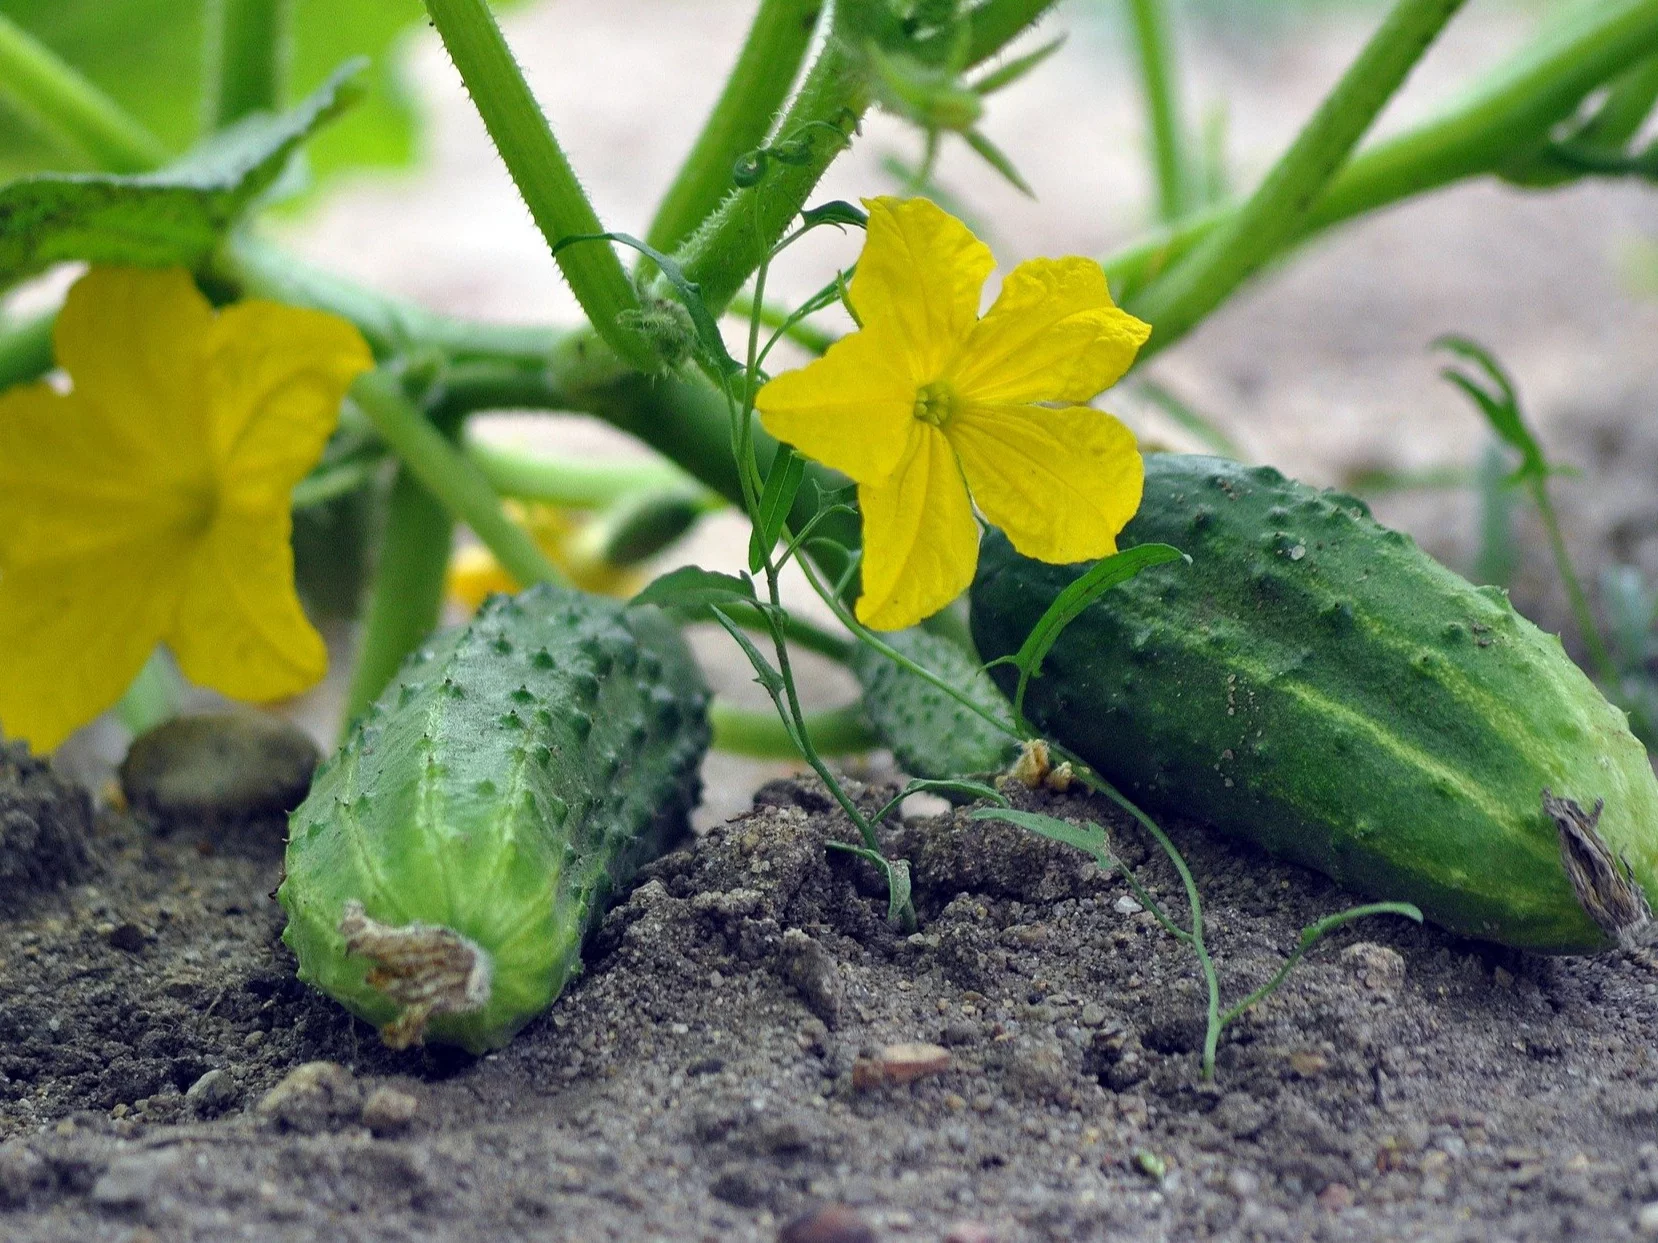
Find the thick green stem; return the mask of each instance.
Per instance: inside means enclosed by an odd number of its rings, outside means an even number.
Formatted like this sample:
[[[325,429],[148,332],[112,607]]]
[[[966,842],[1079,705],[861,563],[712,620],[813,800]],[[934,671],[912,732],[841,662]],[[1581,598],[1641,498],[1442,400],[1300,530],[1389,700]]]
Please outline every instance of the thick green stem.
[[[526,585],[543,581],[560,582],[564,579],[531,538],[502,511],[499,497],[481,473],[404,395],[395,378],[380,369],[363,375],[354,384],[350,395],[411,474],[430,491],[454,518],[467,524],[513,578]]]
[[[0,94],[13,109],[37,124],[73,162],[87,161],[103,171],[130,173],[146,171],[167,161],[170,155],[165,145],[87,78],[17,24],[0,13]]]
[[[605,506],[626,495],[696,486],[690,476],[666,459],[596,461],[545,457],[494,445],[475,437],[464,441],[465,453],[497,491],[508,496],[577,508],[596,508]]]
[[[343,729],[347,732],[385,688],[403,661],[436,627],[440,618],[446,569],[450,556],[454,524],[449,510],[403,465],[394,481],[388,503],[385,530],[346,701]]]
[[[485,0],[425,0],[426,8],[469,92],[501,157],[549,246],[555,248],[567,237],[604,231],[510,50]],[[639,307],[634,290],[612,247],[604,244],[581,244],[560,249],[555,258],[580,305],[601,338],[631,367],[652,372],[661,365],[655,351],[629,320]]]
[[[208,119],[211,130],[220,130],[253,113],[276,111],[282,106],[284,80],[287,61],[291,0],[216,0],[210,11],[208,55]]]
[[[1167,221],[1179,219],[1188,208],[1184,126],[1181,121],[1178,75],[1169,18],[1164,0],[1129,0],[1129,9],[1135,38],[1147,116],[1149,143],[1158,186],[1160,219]]]
[[[823,49],[775,132],[780,141],[797,138],[809,141],[809,154],[801,164],[772,163],[757,183],[731,194],[674,255],[713,313],[722,313],[793,221],[833,160],[847,147],[871,100],[859,48],[853,45],[837,11]],[[1054,0],[992,0],[972,11],[968,67],[994,55],[1051,6]]]
[[[1466,0],[1399,0],[1334,89],[1250,199],[1135,303],[1135,312],[1153,325],[1153,340],[1179,339],[1303,230],[1313,206],[1342,163],[1423,54]]]
[[[664,197],[646,239],[656,249],[668,251],[685,241],[736,186],[732,176],[737,159],[763,143],[802,66],[823,0],[762,0],[746,41],[724,89],[681,170]]]
[[[1469,177],[1491,173],[1545,139],[1553,126],[1572,114],[1587,93],[1658,50],[1658,0],[1624,0],[1597,7],[1583,19],[1548,31],[1486,75],[1467,94],[1436,117],[1360,152],[1332,181],[1288,242],[1294,244],[1355,216]],[[1238,217],[1240,206],[1219,205],[1135,242],[1101,261],[1112,286],[1126,306],[1143,314],[1145,290],[1202,242]],[[1139,356],[1143,360],[1178,340],[1172,324],[1161,324]]]
[[[51,369],[54,361],[53,336],[56,313],[41,314],[0,329],[0,390],[35,379]]]
[[[756,758],[793,760],[802,757],[787,728],[775,710],[762,711],[745,709],[716,698],[710,707],[709,716],[713,729],[713,748]],[[821,712],[805,714],[803,719],[813,748],[821,755],[835,756],[867,752],[882,745],[860,705],[854,704]]]

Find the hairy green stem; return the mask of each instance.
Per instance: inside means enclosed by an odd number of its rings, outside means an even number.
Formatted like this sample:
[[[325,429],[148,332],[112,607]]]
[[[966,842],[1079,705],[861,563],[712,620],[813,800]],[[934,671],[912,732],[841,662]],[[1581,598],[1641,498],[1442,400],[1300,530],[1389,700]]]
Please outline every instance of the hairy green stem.
[[[440,619],[445,576],[450,556],[454,525],[449,509],[423,485],[407,465],[400,467],[388,500],[385,529],[346,700],[342,731],[343,738],[389,683],[404,659],[435,629]]]
[[[466,523],[512,577],[525,585],[543,581],[562,582],[563,578],[530,536],[504,514],[497,494],[479,470],[404,395],[396,379],[381,369],[362,375],[352,387],[351,397],[413,476],[428,489],[455,519]]]
[[[788,730],[775,711],[746,710],[716,697],[709,710],[714,748],[755,758],[776,759],[802,758]],[[812,746],[821,756],[865,753],[882,745],[859,703],[824,711],[805,714],[803,720]]]
[[[146,171],[168,161],[170,154],[165,145],[86,77],[9,18],[0,13],[0,94],[14,110],[38,125],[72,162],[87,162],[104,171],[130,173]]]
[[[1188,179],[1184,127],[1181,119],[1178,74],[1169,16],[1164,0],[1127,0],[1134,34],[1147,116],[1149,145],[1158,188],[1159,216],[1164,221],[1178,220],[1188,209]]]
[[[1464,0],[1399,0],[1339,82],[1249,200],[1135,302],[1135,312],[1153,325],[1153,340],[1180,338],[1293,239],[1304,226],[1314,203],[1369,126]]]
[[[486,0],[425,0],[426,8],[469,92],[495,145],[549,247],[556,247],[567,237],[604,231],[508,46]],[[593,244],[564,247],[555,258],[582,308],[599,336],[631,367],[652,372],[660,366],[656,351],[629,320],[639,307],[633,287],[610,245]]]
[[[206,112],[210,129],[220,130],[253,113],[276,111],[282,106],[292,0],[215,0],[210,9],[207,74],[208,97]]]
[[[807,157],[799,164],[774,163],[755,185],[738,189],[673,255],[715,315],[722,313],[796,217],[830,164],[848,145],[871,100],[859,46],[855,46],[837,6],[822,52],[809,70],[793,102],[774,132],[778,140],[801,139],[810,142]],[[968,67],[994,55],[1049,8],[1055,0],[989,0],[972,11]]]
[[[1585,18],[1545,32],[1481,79],[1469,92],[1434,118],[1359,152],[1327,187],[1288,242],[1295,244],[1350,218],[1469,177],[1490,173],[1535,146],[1596,87],[1658,50],[1658,0],[1619,0],[1585,11]],[[1127,307],[1143,314],[1143,292],[1203,241],[1236,219],[1241,206],[1234,204],[1210,208],[1131,244],[1101,260],[1114,291]],[[1160,325],[1139,356],[1142,361],[1179,339],[1170,325]]]
[[[823,0],[762,0],[743,48],[723,90],[681,170],[663,198],[645,240],[658,250],[668,251],[685,241],[736,186],[732,176],[737,159],[763,143],[803,64]]]

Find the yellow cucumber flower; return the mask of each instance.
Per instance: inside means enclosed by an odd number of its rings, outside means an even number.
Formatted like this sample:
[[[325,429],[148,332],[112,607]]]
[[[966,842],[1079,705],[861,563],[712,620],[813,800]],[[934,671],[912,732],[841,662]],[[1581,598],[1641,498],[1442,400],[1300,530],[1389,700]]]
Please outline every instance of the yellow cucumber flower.
[[[1107,556],[1140,502],[1144,467],[1133,436],[1116,418],[1084,405],[1125,373],[1151,328],[1113,304],[1100,265],[1083,257],[1027,260],[1006,276],[996,301],[982,318],[978,314],[982,287],[995,265],[991,252],[962,223],[925,199],[870,199],[866,242],[848,291],[862,328],[835,343],[820,360],[767,382],[755,401],[768,432],[855,481],[863,518],[862,592],[856,615],[874,629],[909,627],[948,604],[972,582],[980,539],[973,504],[1027,556],[1058,564]]]
[[[300,609],[293,582],[290,492],[319,458],[351,380],[373,364],[367,345],[352,324],[327,314],[251,299],[216,313],[184,270],[92,268],[71,290],[55,325],[55,354],[72,387],[65,392],[44,381],[0,392],[0,730],[45,752],[118,700],[159,642],[168,644],[188,678],[236,698],[261,702],[298,693],[326,672],[325,646]]]
[[[630,597],[644,585],[642,575],[584,554],[577,546],[577,537],[590,519],[562,507],[543,503],[508,500],[502,503],[509,516],[528,532],[548,559],[569,578],[573,585],[585,591],[620,598]],[[524,588],[485,547],[473,545],[458,549],[451,558],[446,574],[446,596],[469,612],[474,612],[491,593],[515,594]]]

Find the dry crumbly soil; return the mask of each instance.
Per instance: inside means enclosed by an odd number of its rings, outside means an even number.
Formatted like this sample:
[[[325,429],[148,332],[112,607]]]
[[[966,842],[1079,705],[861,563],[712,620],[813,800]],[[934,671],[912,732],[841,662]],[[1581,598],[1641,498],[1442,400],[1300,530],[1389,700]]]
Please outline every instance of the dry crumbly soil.
[[[1641,1205],[1658,1197],[1658,1065],[1649,1059],[1658,974],[1629,958],[1551,959],[1501,951],[1387,918],[1352,926],[1315,951],[1282,992],[1226,1034],[1213,1085],[1197,1076],[1201,1002],[1192,958],[1091,861],[1070,849],[959,812],[903,823],[891,844],[915,862],[918,933],[888,929],[874,878],[822,845],[846,825],[816,786],[779,782],[760,790],[755,808],[654,864],[597,934],[584,977],[504,1051],[478,1060],[437,1049],[393,1054],[368,1029],[295,981],[275,902],[280,825],[158,831],[106,811],[90,831],[90,872],[55,892],[35,885],[0,930],[0,1228],[8,1243],[96,1240],[776,1239],[790,1218],[828,1202],[858,1213],[877,1239],[1609,1239],[1638,1237]],[[1225,991],[1234,998],[1269,976],[1305,924],[1352,901],[1331,882],[1182,825],[1169,826],[1201,880]],[[1046,794],[1024,804],[1109,824],[1119,853],[1163,896],[1177,892],[1173,873],[1108,806]],[[912,1083],[855,1087],[854,1064],[897,1042],[945,1046],[949,1067]],[[22,785],[15,749],[0,776],[0,809],[16,806]],[[30,803],[34,819],[85,812],[80,797],[60,789],[61,812]]]

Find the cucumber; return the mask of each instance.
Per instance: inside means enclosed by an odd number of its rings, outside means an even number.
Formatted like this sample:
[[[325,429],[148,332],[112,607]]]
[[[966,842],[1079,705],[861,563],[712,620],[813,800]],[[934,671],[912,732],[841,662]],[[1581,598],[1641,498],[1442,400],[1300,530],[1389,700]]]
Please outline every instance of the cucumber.
[[[613,895],[681,833],[699,791],[698,766],[708,744],[707,690],[682,638],[661,612],[545,585],[487,602],[471,623],[414,652],[338,753],[320,769],[307,799],[290,817],[285,878],[276,895],[290,919],[282,937],[298,958],[299,976],[375,1025],[393,1048],[432,1039],[479,1053],[503,1045],[580,971],[580,944]]]
[[[1474,587],[1427,556],[1406,536],[1375,523],[1364,503],[1214,457],[1148,455],[1143,506],[1118,543],[1162,541],[1188,552],[1193,564],[1155,568],[1104,595],[1064,632],[1026,693],[1029,720],[1148,808],[1205,821],[1375,897],[1415,902],[1430,919],[1459,934],[1545,952],[1586,952],[1644,941],[1650,932],[1646,897],[1658,876],[1658,783],[1641,743],[1559,644],[1516,613],[1502,590]],[[1014,653],[1054,597],[1086,567],[1033,563],[994,533],[986,540],[972,594],[972,633],[986,661]],[[991,672],[1009,690],[1015,671],[1004,664]]]

